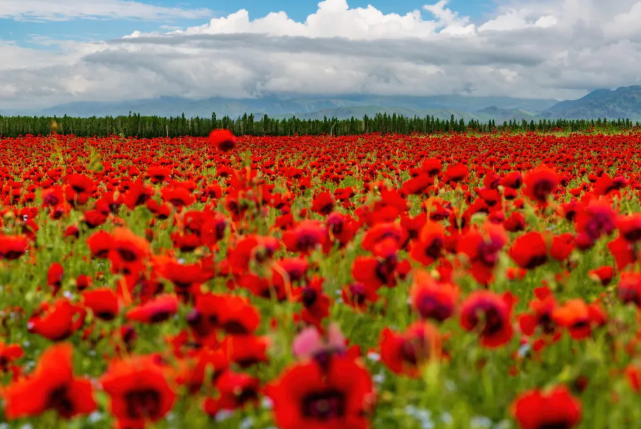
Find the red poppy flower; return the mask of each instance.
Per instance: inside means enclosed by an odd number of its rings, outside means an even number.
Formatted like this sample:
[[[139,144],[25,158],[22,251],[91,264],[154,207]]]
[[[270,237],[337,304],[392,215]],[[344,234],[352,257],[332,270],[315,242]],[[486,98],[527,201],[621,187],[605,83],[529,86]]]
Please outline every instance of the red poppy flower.
[[[641,214],[636,214],[629,216],[619,216],[616,221],[616,225],[619,230],[621,236],[628,241],[632,242],[636,242],[641,240]]]
[[[427,173],[421,173],[418,175],[408,180],[402,184],[402,188],[405,193],[409,195],[419,195],[423,194],[430,189],[430,186],[434,185],[434,181]]]
[[[283,241],[289,251],[306,254],[314,250],[317,246],[321,246],[325,243],[328,234],[326,229],[320,222],[312,220],[307,220],[301,222],[291,230],[287,231],[283,234]]]
[[[155,165],[149,167],[146,174],[151,180],[153,184],[161,183],[167,181],[171,174],[171,169]]]
[[[281,259],[276,262],[277,265],[286,272],[289,278],[290,282],[294,283],[302,280],[306,277],[306,273],[309,267],[309,262],[304,258],[300,258],[297,257],[293,258],[287,258]]]
[[[173,187],[169,186],[162,189],[161,191],[161,195],[164,201],[169,203],[175,207],[179,211],[195,202],[194,196],[186,189],[182,187]]]
[[[84,306],[92,311],[95,317],[107,321],[113,320],[119,312],[120,306],[120,302],[118,297],[114,291],[108,288],[101,288],[88,291],[86,291],[82,294]]]
[[[339,242],[342,248],[343,247],[348,244],[355,236],[359,229],[359,225],[352,217],[335,212],[329,215],[326,222],[327,228],[333,239]]]
[[[423,319],[431,319],[438,322],[442,322],[451,317],[454,313],[458,296],[458,291],[455,286],[448,284],[439,284],[428,276],[415,273],[415,281],[411,291],[412,305]]]
[[[437,329],[432,325],[426,322],[417,322],[409,327],[404,333],[400,334],[395,333],[388,328],[385,328],[382,333],[379,347],[381,352],[381,359],[390,370],[397,374],[405,374],[414,377],[420,376],[420,368],[431,361],[439,360],[442,352],[441,347],[441,338]]]
[[[280,245],[279,241],[275,238],[270,236],[264,236],[250,235],[243,238],[233,247],[229,249],[226,261],[234,274],[244,274],[249,271],[251,261],[259,263],[264,263],[268,261],[273,257],[275,252],[279,249]]]
[[[445,244],[445,231],[442,225],[434,222],[429,222],[421,229],[419,240],[412,245],[411,254],[412,258],[426,266],[430,265],[440,258],[443,252]]]
[[[542,234],[538,232],[531,232],[517,238],[510,249],[509,254],[519,267],[526,269],[534,269],[546,263],[548,258],[548,252],[546,240]]]
[[[177,313],[178,309],[178,299],[172,295],[161,295],[141,305],[131,309],[126,314],[126,319],[148,324],[164,322]]]
[[[584,236],[586,242],[593,243],[604,235],[608,235],[614,231],[616,222],[616,214],[607,200],[594,200],[577,211],[576,220],[576,229],[580,236]]]
[[[240,296],[230,295],[226,295],[216,296],[211,294],[207,296],[217,298],[215,305],[210,300],[200,299],[197,302],[197,308],[211,319],[215,319],[218,326],[229,334],[239,335],[250,334],[254,332],[258,327],[260,323],[260,313],[247,299]]]
[[[555,323],[567,329],[573,339],[578,340],[587,338],[591,335],[593,327],[605,324],[605,315],[598,304],[586,304],[582,299],[573,299],[558,307],[553,311],[553,319]]]
[[[614,271],[613,267],[609,266],[603,266],[596,269],[590,271],[589,274],[590,278],[594,279],[599,282],[600,282],[602,286],[608,286],[611,282],[614,276]]]
[[[106,373],[101,377],[100,382],[104,390],[111,397],[110,406],[111,412],[117,420],[120,427],[125,428],[145,428],[149,424],[161,420],[173,407],[176,397],[176,393],[168,382],[167,371],[160,365],[156,356],[134,356],[127,359],[114,361],[110,364]]]
[[[342,298],[345,303],[357,310],[362,310],[366,309],[367,305],[376,302],[378,298],[375,288],[366,286],[365,284],[358,283],[354,283],[347,286],[342,289]]]
[[[313,200],[311,208],[312,211],[321,215],[328,215],[332,212],[334,208],[335,202],[331,194],[327,191],[321,193]]]
[[[498,260],[500,251],[508,240],[507,236],[502,226],[487,223],[482,229],[472,229],[465,234],[457,243],[458,252],[467,255],[468,259],[472,266],[471,273],[478,282],[484,284],[488,284],[492,278],[494,268]]]
[[[232,150],[236,145],[236,137],[229,130],[225,129],[212,130],[209,136],[209,143],[216,147],[222,152],[228,152]]]
[[[180,295],[198,295],[200,292],[200,286],[212,278],[215,273],[211,270],[204,267],[202,263],[188,264],[182,264],[174,259],[157,257],[154,261],[154,265],[156,268],[159,276],[169,281],[174,285],[176,292]]]
[[[463,164],[459,163],[459,164],[449,166],[445,172],[445,179],[450,182],[458,182],[462,181],[467,178],[469,174],[469,170],[467,166]]]
[[[564,386],[558,386],[548,392],[543,392],[537,389],[522,393],[512,404],[512,413],[522,429],[538,429],[557,428],[570,429],[576,426],[579,422],[581,418],[581,404],[578,399],[574,398]]]
[[[441,161],[437,159],[433,158],[425,160],[422,164],[420,168],[424,171],[429,175],[433,177],[440,173],[443,167]]]
[[[256,404],[259,400],[259,395],[261,391],[259,379],[246,374],[240,374],[227,370],[215,380],[215,386],[218,392],[218,398],[208,398],[204,403],[203,408],[208,415],[213,416],[224,410],[228,411],[245,408],[248,404]]]
[[[370,427],[367,416],[373,404],[374,396],[373,385],[370,375],[366,369],[347,357],[332,357],[328,364],[322,366],[315,361],[298,364],[286,370],[278,379],[268,386],[267,393],[274,403],[274,412],[277,425],[283,429],[297,429],[303,427],[311,429],[319,429],[331,427],[350,429],[365,429]]]
[[[10,370],[10,366],[12,362],[21,358],[24,354],[22,347],[18,344],[5,344],[4,342],[0,342],[0,375],[4,372]]]
[[[536,299],[532,300],[529,305],[531,312],[524,314],[519,317],[519,325],[523,334],[531,337],[534,333],[536,328],[540,327],[543,333],[550,336],[556,332],[556,326],[553,319],[553,315],[554,311],[557,307],[557,302],[548,287],[535,288]]]
[[[513,172],[508,174],[501,179],[499,183],[502,186],[513,189],[519,189],[524,181],[520,172]]]
[[[189,340],[185,334],[180,334],[172,339],[171,343],[174,348],[174,354],[178,357],[183,358],[179,363],[179,368],[176,380],[179,384],[187,386],[189,393],[194,394],[199,393],[209,374],[214,381],[219,377],[228,369],[229,363],[224,353],[218,349],[213,350],[206,344],[200,344],[196,350],[190,349],[185,353],[180,350],[181,346],[187,346]]]
[[[540,168],[529,172],[524,177],[525,188],[524,193],[539,204],[547,204],[548,196],[554,192],[560,181],[558,174],[554,171],[545,167]]]
[[[93,234],[87,239],[87,243],[91,252],[93,257],[102,259],[107,258],[113,246],[113,239],[112,235],[107,232],[103,231],[98,231]]]
[[[232,335],[225,337],[220,348],[225,353],[228,360],[237,364],[244,369],[263,362],[267,362],[268,358],[266,352],[268,344],[267,338],[253,335]]]
[[[352,267],[352,275],[356,281],[374,289],[375,290],[384,285],[388,287],[394,287],[396,284],[396,271],[398,264],[394,246],[392,245],[394,252],[383,258],[367,257],[357,257]]]
[[[96,409],[96,405],[91,384],[88,380],[74,377],[73,373],[72,360],[73,348],[67,344],[60,344],[49,348],[41,356],[33,373],[27,378],[16,382],[10,385],[2,392],[5,402],[5,415],[10,420],[30,416],[37,416],[48,410],[56,411],[59,416],[66,419],[70,419],[77,416],[91,413]]]
[[[506,230],[510,232],[517,232],[521,231],[525,229],[525,218],[520,212],[514,211],[508,218],[503,221],[503,225]]]
[[[61,298],[50,304],[46,302],[42,303],[30,318],[27,327],[29,332],[39,335],[53,341],[62,341],[66,339],[83,326],[85,320],[86,312],[82,307],[73,304],[65,298]]]
[[[627,366],[624,372],[627,379],[633,391],[637,393],[641,392],[641,366],[638,362],[634,362]]]
[[[550,256],[554,259],[561,262],[565,261],[571,254],[575,247],[575,239],[572,233],[565,233],[557,236],[553,236],[552,243],[550,250]]]
[[[16,236],[0,235],[0,259],[15,260],[19,258],[27,252],[28,244],[28,240],[26,236]]]
[[[296,288],[293,293],[293,298],[297,301],[303,303],[302,319],[307,323],[317,326],[321,326],[322,320],[329,316],[329,309],[331,302],[328,296],[323,293],[323,279],[316,278],[303,287]]]
[[[56,295],[60,289],[62,285],[62,279],[64,274],[64,270],[61,264],[56,262],[51,265],[48,271],[47,276],[47,282],[53,293],[53,295]]]
[[[620,236],[608,243],[608,248],[613,256],[618,270],[623,270],[628,266],[635,263],[637,259],[637,254],[636,245]]]
[[[145,186],[143,181],[139,178],[129,189],[125,194],[123,198],[123,203],[131,210],[138,206],[145,205],[148,200],[154,195],[153,189],[149,186]]]
[[[93,180],[84,174],[72,174],[66,177],[66,180],[68,184],[65,188],[66,198],[67,202],[71,204],[78,204],[82,205],[86,203],[93,192],[95,187],[95,184]]]
[[[513,299],[511,295],[507,294],[502,296],[489,291],[477,291],[470,294],[462,304],[460,312],[461,316],[461,324],[464,329],[468,331],[475,331],[480,324],[483,328],[480,332],[481,344],[486,347],[498,347],[503,345],[511,340],[513,333],[511,318]]]
[[[144,262],[150,257],[151,253],[149,242],[144,238],[136,235],[128,229],[122,228],[116,228],[113,233],[111,249],[108,256],[112,265],[112,271],[117,273],[132,274],[141,271],[144,267]]]
[[[633,272],[623,272],[617,287],[619,299],[625,303],[634,303],[636,306],[641,308],[641,274]]]

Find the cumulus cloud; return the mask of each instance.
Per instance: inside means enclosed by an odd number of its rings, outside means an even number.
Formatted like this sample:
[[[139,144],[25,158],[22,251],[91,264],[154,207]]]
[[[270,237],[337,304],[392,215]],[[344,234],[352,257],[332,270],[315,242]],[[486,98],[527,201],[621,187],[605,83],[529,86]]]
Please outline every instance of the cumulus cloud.
[[[226,17],[214,18],[207,24],[189,28],[184,31],[177,31],[176,34],[235,34],[239,33],[266,34],[274,36],[299,36],[313,38],[339,37],[360,40],[372,40],[385,38],[396,39],[411,37],[423,38],[433,36],[438,30],[467,29],[472,32],[473,26],[467,25],[470,20],[466,17],[459,18],[457,14],[446,8],[447,0],[442,0],[434,5],[427,5],[423,8],[431,14],[433,19],[424,19],[419,10],[402,15],[393,13],[385,14],[370,5],[365,8],[350,8],[346,0],[324,0],[318,3],[318,10],[302,22],[298,22],[288,17],[285,12],[273,12],[262,18],[250,20],[248,11],[243,9]]]
[[[169,20],[178,18],[187,19],[200,19],[213,15],[209,9],[188,9],[157,6],[139,2],[126,0],[1,0],[0,5],[0,18],[20,20],[61,21],[83,18],[163,20]]]
[[[0,64],[0,96],[6,105],[23,107],[81,100],[114,101],[165,96],[200,98],[216,96],[244,98],[275,94],[326,94],[434,95],[439,94],[493,95],[538,98],[576,98],[595,88],[641,84],[641,29],[625,24],[641,13],[641,1],[623,0],[607,8],[601,0],[500,0],[496,13],[482,22],[472,23],[468,17],[459,15],[443,0],[407,14],[386,14],[373,7],[351,9],[345,0],[326,0],[319,3],[317,11],[299,23],[280,11],[252,21],[244,10],[214,19],[203,25],[148,34],[137,32],[120,39],[95,43],[63,42],[59,52],[40,52],[8,44],[0,44],[0,57],[9,59]]]

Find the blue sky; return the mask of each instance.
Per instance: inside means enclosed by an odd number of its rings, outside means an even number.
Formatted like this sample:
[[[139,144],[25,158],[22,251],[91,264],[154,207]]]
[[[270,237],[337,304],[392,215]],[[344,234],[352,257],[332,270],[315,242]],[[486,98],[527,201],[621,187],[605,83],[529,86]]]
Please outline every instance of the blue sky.
[[[180,18],[153,20],[132,18],[128,19],[87,19],[79,18],[61,21],[39,20],[35,22],[0,17],[0,40],[13,41],[24,46],[38,47],[29,41],[33,39],[48,38],[59,40],[93,41],[117,38],[135,31],[149,32],[160,31],[168,27],[184,27],[202,24],[207,18],[184,19]],[[145,0],[138,2],[165,7],[176,7],[184,9],[208,9],[212,11],[211,17],[226,16],[241,9],[247,9],[251,19],[262,17],[271,12],[284,11],[292,18],[298,21],[302,21],[317,10],[318,0],[280,0],[276,1],[244,0],[225,1],[195,0],[185,2],[170,0]],[[421,9],[424,4],[437,2],[426,0],[349,0],[349,7],[365,7],[370,4],[386,14],[391,13],[405,14],[414,10]],[[473,22],[491,14],[494,10],[494,2],[483,0],[449,0],[448,7],[461,15],[470,16]],[[430,14],[424,11],[425,18]]]

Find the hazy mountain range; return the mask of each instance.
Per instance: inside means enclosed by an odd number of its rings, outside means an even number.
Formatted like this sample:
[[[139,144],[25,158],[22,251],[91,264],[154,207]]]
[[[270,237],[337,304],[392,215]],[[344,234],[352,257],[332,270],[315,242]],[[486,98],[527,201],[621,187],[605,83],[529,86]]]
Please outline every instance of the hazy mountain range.
[[[641,86],[631,86],[614,90],[602,89],[594,91],[581,99],[562,101],[550,99],[524,99],[504,97],[477,97],[457,95],[445,95],[424,97],[355,95],[326,97],[277,97],[273,96],[253,99],[212,98],[201,100],[166,97],[155,99],[114,102],[74,102],[37,110],[0,110],[1,115],[72,116],[81,117],[126,115],[130,112],[145,115],[168,116],[179,116],[184,113],[188,117],[210,117],[213,111],[219,117],[228,116],[236,118],[246,113],[261,117],[266,114],[271,117],[280,118],[295,116],[301,118],[321,119],[326,116],[341,118],[372,116],[384,112],[407,116],[432,116],[442,119],[448,119],[453,115],[458,118],[486,121],[491,119],[502,122],[512,119],[536,120],[545,118],[593,119],[606,117],[610,119],[627,118],[636,120],[641,119]]]

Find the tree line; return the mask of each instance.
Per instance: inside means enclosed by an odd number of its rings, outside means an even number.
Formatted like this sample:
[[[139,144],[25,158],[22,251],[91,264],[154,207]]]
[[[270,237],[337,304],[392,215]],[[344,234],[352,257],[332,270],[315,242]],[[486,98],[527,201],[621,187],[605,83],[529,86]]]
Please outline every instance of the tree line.
[[[333,118],[313,119],[302,119],[294,117],[282,119],[271,118],[265,115],[258,119],[252,114],[233,119],[227,116],[218,119],[215,113],[209,118],[186,118],[184,114],[178,117],[143,116],[131,113],[127,116],[78,118],[80,117],[6,117],[0,116],[0,137],[16,137],[28,135],[48,135],[54,132],[59,134],[83,137],[104,137],[115,135],[144,138],[194,136],[207,136],[212,129],[221,128],[230,129],[235,135],[274,136],[315,135],[356,135],[372,133],[386,133],[409,134],[418,133],[429,134],[453,132],[487,132],[502,131],[525,132],[546,132],[557,131],[586,132],[595,129],[606,132],[614,132],[632,129],[639,126],[639,122],[634,123],[628,119],[609,120],[605,119],[589,120],[545,119],[526,121],[511,120],[498,124],[493,120],[486,122],[475,120],[456,119],[453,115],[448,121],[431,116],[421,117],[407,117],[400,115],[377,114],[373,117],[342,119]]]

